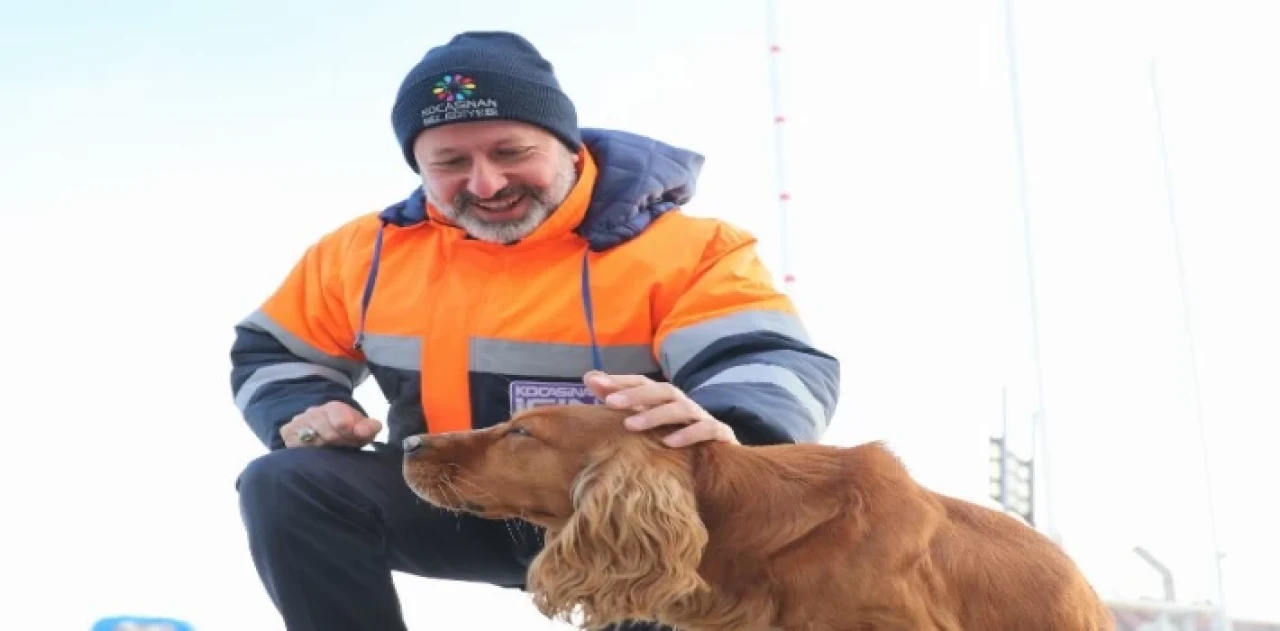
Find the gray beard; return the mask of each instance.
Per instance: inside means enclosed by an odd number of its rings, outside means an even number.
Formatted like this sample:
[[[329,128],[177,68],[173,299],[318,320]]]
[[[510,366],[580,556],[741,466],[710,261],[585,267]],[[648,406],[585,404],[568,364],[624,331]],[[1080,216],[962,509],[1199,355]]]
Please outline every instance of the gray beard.
[[[483,241],[501,244],[510,244],[526,238],[536,230],[564,201],[576,183],[577,175],[571,156],[566,155],[556,177],[546,190],[536,190],[522,187],[509,193],[515,196],[524,196],[527,207],[525,215],[517,219],[502,221],[487,221],[480,217],[471,207],[476,199],[464,191],[449,202],[436,198],[429,190],[425,190],[427,198],[446,218],[475,238]]]

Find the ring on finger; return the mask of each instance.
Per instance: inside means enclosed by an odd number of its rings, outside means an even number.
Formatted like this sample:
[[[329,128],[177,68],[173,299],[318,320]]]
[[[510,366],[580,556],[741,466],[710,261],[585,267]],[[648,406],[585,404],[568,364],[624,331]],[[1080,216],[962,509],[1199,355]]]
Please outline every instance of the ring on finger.
[[[298,432],[298,439],[303,443],[309,444],[314,442],[319,436],[318,432],[314,429],[307,426]]]

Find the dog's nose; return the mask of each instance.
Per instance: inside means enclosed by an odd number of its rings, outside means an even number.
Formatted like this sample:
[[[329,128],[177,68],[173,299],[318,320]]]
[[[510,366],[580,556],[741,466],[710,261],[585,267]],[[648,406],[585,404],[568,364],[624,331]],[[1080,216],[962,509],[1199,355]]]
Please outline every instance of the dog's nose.
[[[421,437],[422,436],[414,435],[403,439],[402,444],[402,451],[407,454],[412,453],[422,448],[425,444]]]

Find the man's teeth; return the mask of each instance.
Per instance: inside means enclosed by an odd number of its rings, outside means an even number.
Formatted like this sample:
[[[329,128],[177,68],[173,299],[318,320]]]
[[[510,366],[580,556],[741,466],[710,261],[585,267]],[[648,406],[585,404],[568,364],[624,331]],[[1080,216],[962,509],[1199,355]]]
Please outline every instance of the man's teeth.
[[[484,203],[476,202],[475,205],[486,211],[499,212],[509,210],[517,203],[521,200],[521,196],[515,196],[510,201],[503,203]]]

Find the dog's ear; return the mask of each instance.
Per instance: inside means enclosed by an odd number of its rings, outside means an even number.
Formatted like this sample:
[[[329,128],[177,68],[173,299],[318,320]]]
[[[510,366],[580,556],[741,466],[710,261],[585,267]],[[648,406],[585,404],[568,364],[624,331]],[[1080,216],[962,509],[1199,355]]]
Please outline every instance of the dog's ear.
[[[633,443],[590,465],[578,476],[573,491],[575,513],[557,532],[549,532],[546,545],[530,566],[527,585],[537,607],[544,615],[572,623],[571,617],[580,606],[585,628],[595,628],[628,620],[651,620],[656,612],[678,608],[707,585],[697,571],[709,536],[698,512],[690,472],[674,454],[654,453],[651,449]]]

